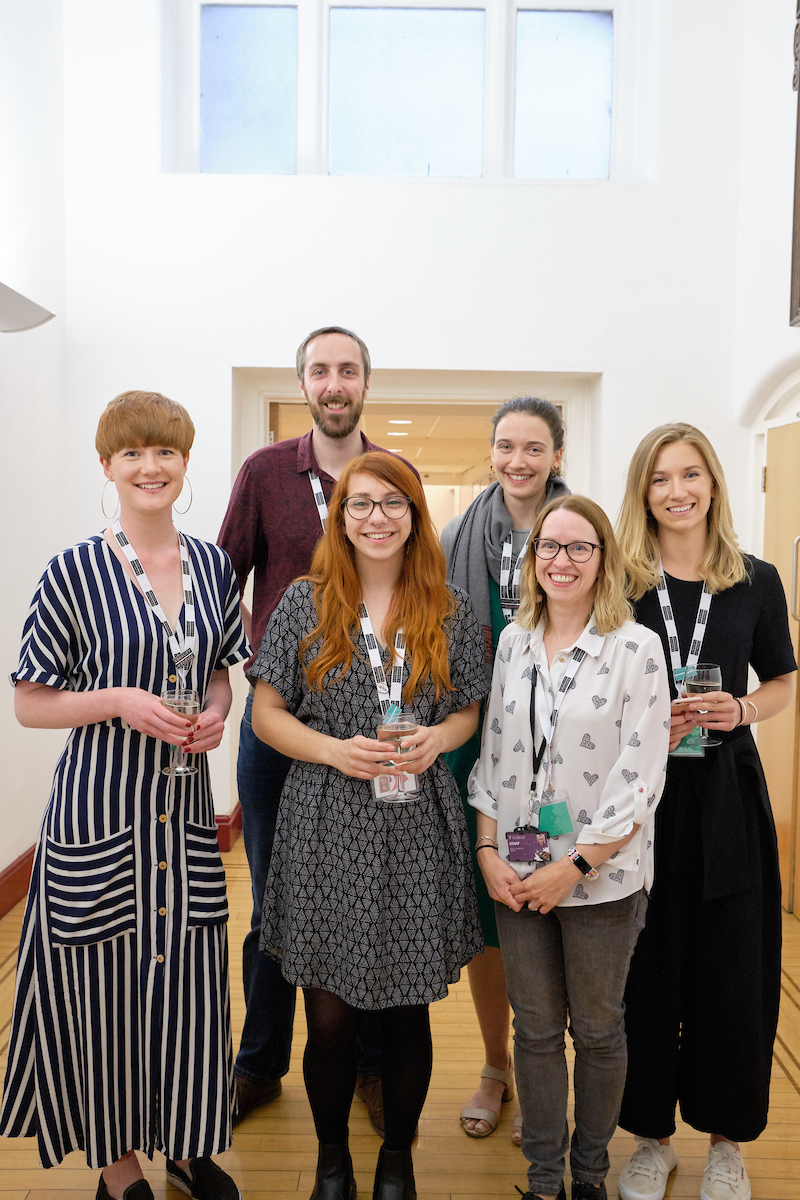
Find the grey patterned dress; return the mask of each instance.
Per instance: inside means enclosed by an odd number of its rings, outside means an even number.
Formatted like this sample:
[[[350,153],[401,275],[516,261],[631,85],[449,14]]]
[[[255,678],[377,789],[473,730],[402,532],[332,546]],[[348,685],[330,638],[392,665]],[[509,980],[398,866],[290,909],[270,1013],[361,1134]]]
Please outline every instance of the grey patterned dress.
[[[466,827],[458,787],[441,757],[420,778],[420,799],[408,804],[381,803],[372,798],[369,781],[351,778],[326,765],[294,761],[283,790],[264,901],[261,949],[279,960],[284,977],[299,986],[327,989],[358,1009],[371,1010],[432,1002],[446,995],[448,984],[457,981],[460,968],[483,949]],[[270,683],[282,695],[292,713],[311,728],[344,740],[358,734],[373,736],[380,717],[378,696],[368,663],[355,656],[349,674],[320,693],[311,693],[298,657],[299,641],[317,624],[310,583],[291,584],[271,618],[250,676]],[[448,715],[485,696],[484,640],[467,595],[456,588],[457,607],[448,629],[451,681],[455,688],[435,701],[431,689],[417,695],[414,710],[420,724],[437,725]]]

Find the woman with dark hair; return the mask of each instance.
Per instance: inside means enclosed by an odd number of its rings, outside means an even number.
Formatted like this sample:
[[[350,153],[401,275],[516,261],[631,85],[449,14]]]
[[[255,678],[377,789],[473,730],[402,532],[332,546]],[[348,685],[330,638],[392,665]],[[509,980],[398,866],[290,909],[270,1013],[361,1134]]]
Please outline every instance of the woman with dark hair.
[[[658,633],[671,663],[672,721],[667,785],[657,816],[655,882],[647,922],[632,962],[626,998],[630,1066],[619,1124],[636,1135],[637,1149],[620,1174],[619,1189],[622,1200],[661,1200],[678,1157],[671,1141],[678,1102],[684,1121],[711,1136],[700,1195],[706,1200],[749,1200],[751,1190],[738,1142],[756,1139],[766,1126],[772,1056],[780,992],[781,899],[776,835],[763,772],[749,726],[779,713],[790,702],[795,664],[782,585],[775,568],[739,550],[720,461],[705,434],[688,424],[675,423],[652,430],[633,455],[619,522],[619,538],[638,621]],[[722,689],[685,699],[684,672],[702,662],[721,667]],[[705,751],[683,740],[699,725],[717,740]],[[748,693],[748,668],[752,666],[761,684]]]
[[[491,682],[493,658],[501,631],[515,616],[520,597],[519,578],[529,547],[530,531],[546,502],[569,491],[561,476],[565,429],[560,411],[548,400],[520,396],[504,403],[492,417],[491,458],[496,481],[480,494],[463,515],[453,519],[441,533],[448,565],[448,578],[469,594],[483,629],[487,651],[485,668],[487,681]],[[493,902],[487,892],[473,850],[480,915],[486,949],[468,965],[470,986],[484,1044],[485,1062],[478,1090],[461,1112],[461,1123],[466,1135],[477,1139],[490,1135],[498,1124],[501,1103],[513,1099],[513,1071],[509,1053],[509,1007]],[[476,839],[476,812],[467,803],[467,779],[480,751],[480,736],[477,732],[465,745],[446,759],[459,784],[473,847]],[[512,1141],[520,1145],[521,1126],[517,1115],[512,1126]]]
[[[346,1129],[355,1078],[355,1036],[362,1011],[378,1012],[384,1032],[382,1075],[386,1135],[375,1178],[375,1200],[414,1200],[411,1144],[430,1079],[431,1045],[428,1005],[443,995],[481,945],[466,829],[456,785],[441,756],[467,739],[477,725],[479,702],[486,692],[481,634],[467,596],[445,583],[445,563],[418,479],[405,463],[386,453],[369,452],[347,464],[331,497],[326,532],[316,549],[309,576],[290,585],[272,617],[250,676],[256,681],[252,725],[260,738],[294,760],[283,791],[263,912],[262,948],[280,961],[284,977],[304,990],[308,1032],[303,1070],[320,1146],[314,1200],[346,1200],[356,1194]],[[389,708],[413,707],[415,729],[390,757],[375,731]],[[389,785],[411,773],[418,790],[404,802]]]
[[[606,514],[593,502],[581,496],[563,496],[546,506],[532,532],[533,552],[522,571],[522,599],[516,619],[500,635],[480,757],[470,781],[470,801],[478,811],[478,858],[496,913],[514,1022],[515,1066],[523,1117],[522,1150],[529,1162],[529,1200],[563,1200],[565,1157],[569,1148],[573,1200],[605,1200],[609,1142],[616,1126],[626,1071],[623,995],[630,957],[644,919],[653,866],[652,819],[664,782],[668,735],[669,698],[664,658],[657,635],[631,622],[621,558]],[[568,1024],[575,1049],[575,1126],[570,1145],[567,1133],[568,1082],[564,1035]]]
[[[5,1136],[37,1136],[42,1165],[53,1166],[74,1149],[85,1149],[88,1165],[102,1169],[97,1200],[153,1200],[134,1151],[165,1153],[169,1180],[199,1200],[237,1200],[239,1188],[209,1157],[231,1145],[232,1060],[226,923],[228,916],[224,870],[219,852],[206,752],[220,744],[231,699],[228,667],[249,657],[234,570],[222,549],[175,531],[172,512],[184,485],[194,427],[185,408],[157,393],[133,391],[115,397],[99,420],[96,443],[111,494],[117,489],[118,511],[107,529],[54,557],[42,577],[28,616],[15,684],[15,712],[23,726],[71,730],[56,772],[36,854],[23,929],[0,1129]],[[189,763],[171,771],[171,747],[188,750]],[[172,689],[173,708],[159,698]]]

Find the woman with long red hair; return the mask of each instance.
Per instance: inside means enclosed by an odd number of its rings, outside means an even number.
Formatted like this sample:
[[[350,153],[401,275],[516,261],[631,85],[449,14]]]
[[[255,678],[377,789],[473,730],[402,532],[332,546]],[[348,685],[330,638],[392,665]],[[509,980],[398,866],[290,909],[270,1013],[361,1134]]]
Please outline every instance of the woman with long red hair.
[[[260,738],[294,760],[283,791],[263,909],[262,949],[279,960],[285,978],[304,989],[308,1031],[303,1070],[320,1146],[313,1200],[354,1200],[355,1185],[347,1142],[347,1121],[355,1080],[355,1037],[362,1012],[378,1012],[384,1031],[382,1074],[386,1134],[375,1179],[375,1200],[414,1200],[411,1144],[429,1084],[432,1054],[428,1010],[482,946],[466,827],[456,782],[440,755],[465,743],[477,725],[479,704],[486,692],[483,637],[466,593],[445,584],[445,562],[418,477],[401,461],[386,453],[370,452],[348,463],[331,498],[326,531],[315,552],[310,575],[290,586],[272,616],[250,676],[256,681],[252,726]],[[375,736],[384,717],[403,710],[413,716],[414,732],[388,747]]]

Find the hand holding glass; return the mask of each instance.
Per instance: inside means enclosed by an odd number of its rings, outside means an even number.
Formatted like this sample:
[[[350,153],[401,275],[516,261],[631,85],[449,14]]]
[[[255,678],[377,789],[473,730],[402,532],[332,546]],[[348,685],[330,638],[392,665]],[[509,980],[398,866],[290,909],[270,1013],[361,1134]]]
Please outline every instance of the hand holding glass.
[[[713,664],[699,664],[695,667],[687,669],[684,680],[688,696],[722,691],[722,672],[720,666]],[[710,738],[704,728],[700,742],[703,748],[721,745],[720,739]],[[706,715],[710,710],[697,709],[699,715]]]
[[[199,693],[195,690],[180,688],[167,688],[161,694],[161,703],[177,715],[184,717],[194,725],[199,719],[201,709]],[[197,773],[197,767],[189,764],[183,746],[171,746],[169,767],[163,768],[162,773],[166,775],[186,776]]]
[[[389,802],[400,802],[417,798],[418,787],[416,775],[403,772],[396,776],[382,775],[372,780],[373,792],[377,798]],[[391,748],[393,754],[401,758],[404,752],[400,746],[400,741],[414,733],[418,727],[413,715],[404,713],[390,722],[379,724],[375,735],[380,742],[395,743]],[[394,762],[394,758],[387,761],[385,765],[402,769],[402,764]]]

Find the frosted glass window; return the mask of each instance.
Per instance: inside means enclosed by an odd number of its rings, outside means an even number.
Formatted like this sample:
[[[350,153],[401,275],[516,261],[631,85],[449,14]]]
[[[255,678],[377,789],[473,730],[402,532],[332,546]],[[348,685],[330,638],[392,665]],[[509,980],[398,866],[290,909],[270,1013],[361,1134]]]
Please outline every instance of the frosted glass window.
[[[515,176],[548,179],[564,178],[597,179],[609,177],[610,155],[613,52],[613,18],[610,12],[518,11],[516,34]]]
[[[200,168],[203,172],[292,174],[296,172],[297,149],[297,8],[291,7],[206,5],[201,7],[201,113]]]
[[[335,7],[330,10],[329,119],[329,173],[337,175],[479,177],[482,172],[485,13],[480,10],[351,8]]]

